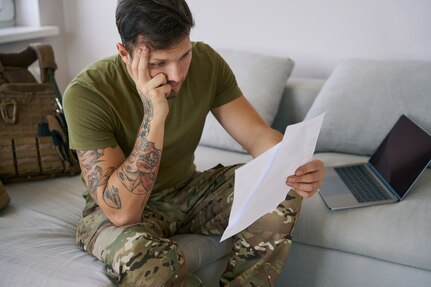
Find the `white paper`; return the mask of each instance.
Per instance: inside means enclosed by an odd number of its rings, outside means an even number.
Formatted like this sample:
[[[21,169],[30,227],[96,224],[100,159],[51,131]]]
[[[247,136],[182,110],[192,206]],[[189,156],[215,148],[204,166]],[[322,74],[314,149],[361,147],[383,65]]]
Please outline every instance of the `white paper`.
[[[282,141],[267,151],[235,171],[234,198],[229,220],[229,224],[222,236],[220,242],[238,233],[246,228],[262,216],[275,210],[279,203],[283,201],[291,188],[285,184],[287,177],[293,175],[297,168],[312,160],[319,133],[323,122],[324,113],[315,118],[293,125],[287,127]]]

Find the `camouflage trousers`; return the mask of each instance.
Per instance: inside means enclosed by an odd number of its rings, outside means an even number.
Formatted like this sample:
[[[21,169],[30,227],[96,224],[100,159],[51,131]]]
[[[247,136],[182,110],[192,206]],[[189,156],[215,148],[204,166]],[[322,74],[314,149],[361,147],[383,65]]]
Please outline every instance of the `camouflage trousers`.
[[[198,173],[188,182],[181,186],[161,191],[153,192],[144,210],[141,223],[117,228],[108,220],[99,208],[83,218],[77,228],[76,243],[87,252],[105,263],[106,274],[115,282],[121,286],[175,286],[175,280],[186,268],[184,257],[176,243],[169,239],[171,235],[182,233],[191,233],[207,235],[222,234],[227,225],[233,198],[234,172],[239,165],[226,167],[219,166],[204,172]],[[293,192],[272,213],[266,214],[246,229],[233,237],[233,246],[227,267],[220,281],[220,286],[274,286],[289,253],[294,226],[300,210],[302,198]],[[202,286],[199,279],[189,273],[185,286]]]

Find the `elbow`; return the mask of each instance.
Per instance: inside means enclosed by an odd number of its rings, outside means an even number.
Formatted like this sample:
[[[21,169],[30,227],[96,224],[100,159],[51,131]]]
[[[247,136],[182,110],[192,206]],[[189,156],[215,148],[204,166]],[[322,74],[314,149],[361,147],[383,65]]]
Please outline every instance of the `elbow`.
[[[108,216],[108,218],[113,225],[117,227],[121,227],[131,225],[133,225],[141,222],[141,217],[139,216],[130,215],[126,214],[116,214],[114,215]]]
[[[248,145],[249,147],[247,150],[253,157],[254,158],[260,155],[273,147],[277,144],[282,141],[283,137],[283,135],[278,131],[271,128],[272,129],[265,129],[265,131],[253,137],[253,142]]]

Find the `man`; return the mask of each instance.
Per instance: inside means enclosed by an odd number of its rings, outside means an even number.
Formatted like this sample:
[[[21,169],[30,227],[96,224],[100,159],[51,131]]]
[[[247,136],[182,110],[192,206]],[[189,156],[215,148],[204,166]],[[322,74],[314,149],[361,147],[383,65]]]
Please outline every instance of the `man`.
[[[229,67],[215,51],[204,43],[191,43],[189,36],[194,23],[190,11],[184,0],[120,0],[117,7],[116,20],[122,43],[117,44],[118,55],[100,61],[88,67],[71,82],[65,93],[64,103],[69,129],[71,147],[77,150],[87,190],[84,194],[86,201],[83,217],[77,229],[76,242],[86,251],[105,263],[107,275],[122,286],[201,286],[199,278],[187,272],[187,263],[177,245],[167,238],[176,233],[221,234],[227,226],[233,196],[234,167],[218,166],[206,172],[197,172],[193,163],[194,153],[199,141],[207,114],[211,111],[222,125],[254,158],[283,139],[280,133],[268,127],[242,94]],[[294,196],[288,196],[273,213],[264,216],[242,232],[233,237],[234,245],[227,269],[221,279],[221,284],[228,286],[272,286],[277,279],[289,251],[293,229],[303,197],[313,196],[323,179],[323,164],[317,159],[297,169],[296,175],[286,179],[286,183],[295,189]]]

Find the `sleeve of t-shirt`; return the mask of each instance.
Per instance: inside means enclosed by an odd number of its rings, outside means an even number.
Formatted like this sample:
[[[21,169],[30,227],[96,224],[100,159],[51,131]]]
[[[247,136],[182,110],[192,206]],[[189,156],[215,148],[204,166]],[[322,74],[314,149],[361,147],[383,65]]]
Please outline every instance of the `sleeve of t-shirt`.
[[[66,90],[64,94],[63,101],[65,115],[68,126],[69,140],[71,149],[82,150],[92,150],[96,149],[116,146],[117,142],[114,135],[114,130],[115,124],[112,120],[113,118],[111,108],[104,99],[102,95],[98,94],[96,90],[85,84],[77,82],[73,82]]]
[[[215,97],[211,107],[211,109],[219,107],[241,96],[242,92],[239,87],[236,80],[234,73],[224,59],[214,50],[212,50],[215,66],[215,74],[217,77],[216,85],[217,84]]]

